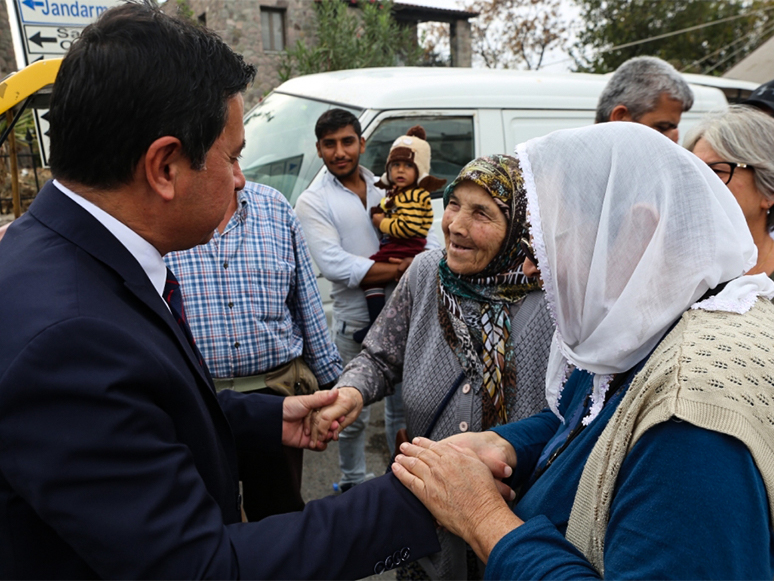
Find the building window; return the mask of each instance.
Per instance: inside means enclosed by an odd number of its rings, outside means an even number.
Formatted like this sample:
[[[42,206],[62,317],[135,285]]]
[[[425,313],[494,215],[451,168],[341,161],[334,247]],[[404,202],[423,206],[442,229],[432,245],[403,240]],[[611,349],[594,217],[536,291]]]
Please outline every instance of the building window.
[[[264,51],[284,51],[285,43],[284,33],[285,25],[284,19],[285,15],[284,10],[280,10],[267,8],[261,8],[262,41]]]

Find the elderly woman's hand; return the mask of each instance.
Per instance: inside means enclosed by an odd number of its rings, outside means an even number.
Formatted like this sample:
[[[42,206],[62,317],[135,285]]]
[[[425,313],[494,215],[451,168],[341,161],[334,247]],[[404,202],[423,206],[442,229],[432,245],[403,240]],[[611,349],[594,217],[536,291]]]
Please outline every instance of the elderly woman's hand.
[[[490,468],[495,478],[507,478],[512,474],[512,470],[516,467],[517,459],[513,446],[506,440],[493,431],[486,431],[482,432],[469,432],[456,434],[441,441],[453,444],[461,448],[470,450],[476,454],[478,458]],[[511,470],[506,471],[506,465]]]
[[[333,404],[321,408],[313,414],[311,421],[311,447],[316,446],[317,441],[325,441],[334,422],[338,423],[338,427],[334,429],[333,438],[337,440],[339,433],[357,418],[363,407],[363,397],[359,390],[353,387],[342,386],[336,389],[338,396]]]
[[[506,504],[502,493],[507,489],[511,498],[514,493],[504,485],[493,478],[492,470],[472,450],[460,447],[447,441],[435,442],[422,438],[417,438],[411,443],[401,444],[401,451],[392,467],[393,473],[430,511],[440,524],[454,534],[466,540],[485,563],[489,554],[498,541],[509,532],[523,523]]]

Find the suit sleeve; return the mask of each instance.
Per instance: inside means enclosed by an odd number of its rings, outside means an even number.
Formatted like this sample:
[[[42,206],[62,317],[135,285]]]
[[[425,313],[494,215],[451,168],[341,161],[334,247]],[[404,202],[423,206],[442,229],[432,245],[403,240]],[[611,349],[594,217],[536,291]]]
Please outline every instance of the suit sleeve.
[[[302,512],[247,524],[225,525],[220,507],[209,493],[191,449],[178,439],[177,427],[161,402],[172,386],[186,383],[168,353],[155,353],[129,328],[84,317],[51,326],[29,342],[7,369],[0,383],[0,470],[8,485],[101,578],[221,578],[353,578],[368,575],[386,554],[408,548],[413,559],[437,549],[432,516],[398,482],[386,477],[354,494],[318,501]],[[209,409],[190,408],[206,421]],[[224,444],[213,440],[214,448]]]

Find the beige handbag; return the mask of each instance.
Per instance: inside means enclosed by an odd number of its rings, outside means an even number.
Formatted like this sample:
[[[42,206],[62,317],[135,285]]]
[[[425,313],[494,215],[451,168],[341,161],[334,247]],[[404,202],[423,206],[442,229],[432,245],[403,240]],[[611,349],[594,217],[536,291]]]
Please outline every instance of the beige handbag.
[[[266,386],[280,395],[286,396],[301,395],[306,395],[316,392],[319,388],[318,382],[315,376],[302,357],[297,357],[286,364],[272,370],[265,374],[265,380]]]

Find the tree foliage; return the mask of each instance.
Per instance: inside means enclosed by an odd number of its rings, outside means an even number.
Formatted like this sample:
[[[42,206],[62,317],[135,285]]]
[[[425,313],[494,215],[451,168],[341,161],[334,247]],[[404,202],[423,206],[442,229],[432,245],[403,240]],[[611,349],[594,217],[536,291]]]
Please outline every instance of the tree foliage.
[[[293,76],[346,69],[417,64],[421,60],[422,51],[416,44],[412,31],[398,23],[393,17],[391,0],[378,1],[370,0],[360,0],[357,4],[361,10],[357,13],[349,9],[350,2],[339,0],[321,0],[315,3],[316,19],[313,31],[315,42],[311,47],[300,40],[293,46],[282,53],[278,70],[280,78],[283,82]]]
[[[563,0],[474,0],[468,8],[479,13],[478,17],[471,21],[472,45],[473,53],[479,57],[487,68],[524,68],[535,71],[541,67],[545,55],[552,49],[560,50],[565,49],[568,41],[567,24],[562,15]]]
[[[451,67],[450,40],[450,24],[441,22],[426,22],[420,24],[420,35],[419,44],[422,49],[422,56],[420,64],[423,66],[440,67]]]
[[[643,55],[656,56],[669,62],[683,72],[719,74],[734,65],[774,32],[774,2],[770,0],[579,0],[584,24],[580,29],[577,43],[573,50],[578,70],[601,73],[613,71],[621,64],[632,57]],[[641,43],[636,42],[727,18],[724,22]],[[637,43],[612,50],[612,47]]]

